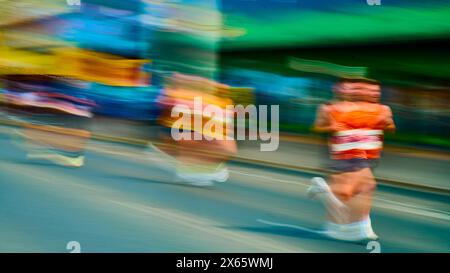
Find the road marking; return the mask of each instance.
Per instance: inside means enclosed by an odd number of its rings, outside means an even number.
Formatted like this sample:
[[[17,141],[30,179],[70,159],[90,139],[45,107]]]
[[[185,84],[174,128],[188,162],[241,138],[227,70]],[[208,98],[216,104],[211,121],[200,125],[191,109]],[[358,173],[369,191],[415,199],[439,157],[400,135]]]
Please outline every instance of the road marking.
[[[450,213],[445,211],[429,208],[408,204],[390,200],[382,198],[376,197],[375,200],[379,202],[377,202],[376,207],[405,212],[418,215],[450,221]]]
[[[300,185],[306,187],[308,187],[308,184],[300,181],[296,181],[280,179],[268,176],[256,175],[257,174],[246,173],[238,171],[230,170],[230,173],[240,174],[241,175],[258,178],[268,180],[279,182],[287,184],[296,185]]]
[[[274,226],[291,228],[299,230],[317,234],[325,234],[329,232],[325,231],[324,231],[307,228],[296,225],[275,222],[269,221],[262,219],[257,219],[258,222],[269,225]]]
[[[414,205],[386,199],[379,197],[374,197],[374,201],[377,201],[373,205],[373,207],[386,209],[408,213],[423,216],[450,221],[450,212],[435,209]],[[283,179],[279,179],[268,176],[258,175],[236,171],[230,171],[230,172],[246,176],[248,176],[286,184],[303,186],[307,186],[309,184],[298,181],[287,180]]]

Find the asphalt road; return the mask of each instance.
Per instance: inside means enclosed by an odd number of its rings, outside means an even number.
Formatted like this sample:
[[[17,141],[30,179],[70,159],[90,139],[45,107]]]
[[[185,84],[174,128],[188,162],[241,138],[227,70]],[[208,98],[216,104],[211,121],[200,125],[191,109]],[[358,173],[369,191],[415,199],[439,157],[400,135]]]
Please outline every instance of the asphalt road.
[[[310,175],[255,166],[235,164],[230,165],[231,177],[229,181],[210,188],[199,188],[178,183],[171,169],[159,166],[160,158],[155,154],[145,155],[139,147],[91,141],[87,149],[85,166],[77,169],[60,167],[44,162],[30,161],[25,158],[23,150],[11,143],[10,128],[0,127],[0,252],[69,252],[66,245],[71,241],[79,242],[82,252],[369,252],[364,244],[349,243],[330,240],[310,231],[268,225],[258,220],[286,223],[312,229],[320,228],[324,218],[324,208],[316,201],[307,199],[305,193]],[[384,186],[379,186],[372,214],[373,227],[380,237],[381,252],[450,252],[450,196]]]

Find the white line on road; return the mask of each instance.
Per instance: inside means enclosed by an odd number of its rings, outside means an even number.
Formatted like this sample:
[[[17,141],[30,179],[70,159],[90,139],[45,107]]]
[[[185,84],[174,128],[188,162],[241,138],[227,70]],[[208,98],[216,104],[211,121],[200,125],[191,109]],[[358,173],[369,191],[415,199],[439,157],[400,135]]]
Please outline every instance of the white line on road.
[[[392,210],[412,214],[434,218],[439,219],[450,221],[450,213],[446,211],[439,210],[425,207],[418,206],[400,202],[390,200],[378,197],[374,197],[374,207]],[[253,177],[286,184],[304,186],[308,187],[308,184],[300,181],[297,181],[281,179],[276,178],[265,175],[258,175],[236,171],[230,171],[230,172],[246,176]]]

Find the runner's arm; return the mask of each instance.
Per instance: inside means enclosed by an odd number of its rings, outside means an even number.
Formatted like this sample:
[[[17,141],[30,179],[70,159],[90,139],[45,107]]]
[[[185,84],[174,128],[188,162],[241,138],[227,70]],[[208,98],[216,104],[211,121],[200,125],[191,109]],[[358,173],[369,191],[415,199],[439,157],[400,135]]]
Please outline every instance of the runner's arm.
[[[386,106],[386,111],[387,113],[385,122],[385,126],[384,130],[387,131],[391,131],[389,132],[395,131],[396,127],[394,122],[392,112],[389,106]]]
[[[318,110],[317,113],[315,122],[313,126],[313,130],[317,132],[329,132],[333,131],[333,127],[330,121],[331,121],[328,113],[327,108],[325,105],[321,105]]]

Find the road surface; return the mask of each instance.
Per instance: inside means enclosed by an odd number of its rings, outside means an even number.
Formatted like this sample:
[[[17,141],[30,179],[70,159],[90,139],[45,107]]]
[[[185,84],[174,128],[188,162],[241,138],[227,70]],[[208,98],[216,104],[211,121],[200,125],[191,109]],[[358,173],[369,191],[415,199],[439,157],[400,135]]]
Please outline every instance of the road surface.
[[[86,165],[79,169],[59,167],[48,163],[27,160],[23,151],[11,141],[11,128],[0,127],[0,252],[70,252],[66,247],[69,242],[75,241],[80,244],[82,252],[369,252],[364,244],[349,243],[330,240],[310,231],[267,225],[264,221],[287,223],[310,229],[320,228],[324,218],[324,210],[319,202],[307,199],[305,192],[311,175],[235,163],[230,165],[231,177],[228,182],[217,184],[211,188],[200,188],[177,183],[170,165],[163,167],[157,154],[144,154],[141,148],[120,144],[90,141],[86,153]],[[384,186],[380,186],[377,192],[372,215],[373,226],[380,238],[381,252],[450,252],[450,196]]]

